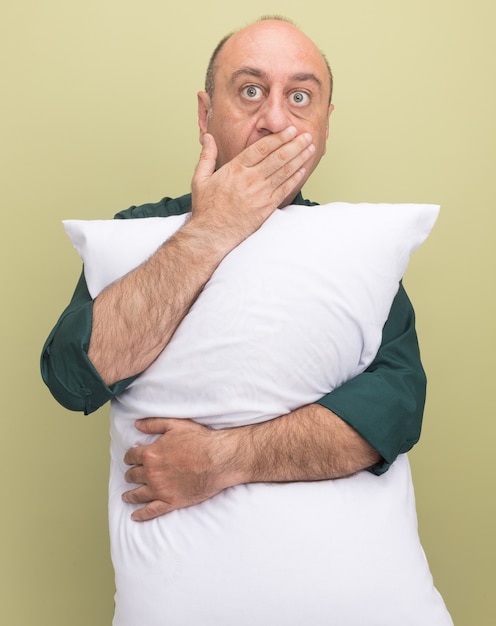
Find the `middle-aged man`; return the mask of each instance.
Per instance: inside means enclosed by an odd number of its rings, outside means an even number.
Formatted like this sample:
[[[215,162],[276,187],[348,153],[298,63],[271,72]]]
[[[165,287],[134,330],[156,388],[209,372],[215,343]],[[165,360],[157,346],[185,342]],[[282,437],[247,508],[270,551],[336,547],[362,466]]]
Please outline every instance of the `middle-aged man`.
[[[259,21],[222,40],[211,59],[204,92],[198,93],[198,115],[202,152],[192,180],[192,194],[130,209],[117,215],[119,219],[191,213],[191,219],[144,264],[103,291],[93,302],[82,276],[73,297],[45,344],[42,359],[42,374],[56,399],[70,409],[92,412],[125,389],[164,350],[188,310],[225,256],[254,232],[277,209],[292,204],[313,204],[303,199],[300,190],[325,153],[331,111],[332,74],[325,59],[312,41],[288,21],[272,18]],[[314,403],[262,424],[216,431],[189,420],[154,416],[136,423],[141,432],[158,436],[153,443],[128,450],[124,461],[130,466],[125,479],[135,485],[122,495],[125,501],[136,505],[132,518],[140,522],[207,500],[228,487],[244,483],[336,479],[367,468],[378,475],[386,471],[399,453],[408,451],[419,438],[425,393],[425,379],[419,356],[413,310],[401,285],[383,331],[382,346],[369,369]]]

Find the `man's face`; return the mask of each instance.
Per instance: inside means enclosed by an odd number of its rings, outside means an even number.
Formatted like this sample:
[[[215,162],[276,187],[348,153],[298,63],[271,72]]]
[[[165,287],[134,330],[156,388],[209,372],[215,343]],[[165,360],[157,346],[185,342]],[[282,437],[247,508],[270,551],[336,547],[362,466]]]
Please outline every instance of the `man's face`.
[[[244,149],[266,135],[279,132],[291,125],[295,126],[299,133],[311,133],[316,150],[311,161],[307,166],[305,181],[315,168],[325,152],[329,117],[333,107],[329,105],[330,80],[326,63],[315,45],[302,33],[294,27],[284,22],[270,20],[257,23],[235,34],[228,40],[220,52],[216,64],[213,103],[204,91],[199,94],[199,121],[201,137],[206,131],[214,136],[218,149],[217,168],[235,157]]]

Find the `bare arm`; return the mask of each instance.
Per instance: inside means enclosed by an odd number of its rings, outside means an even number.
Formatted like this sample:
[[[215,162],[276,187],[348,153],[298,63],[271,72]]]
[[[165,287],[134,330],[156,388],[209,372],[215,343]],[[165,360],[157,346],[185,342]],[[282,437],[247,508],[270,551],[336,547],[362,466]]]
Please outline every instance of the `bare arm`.
[[[136,424],[142,432],[162,435],[151,445],[133,448],[126,454],[125,462],[133,466],[126,474],[126,481],[142,485],[124,494],[125,502],[147,505],[133,513],[133,520],[145,521],[177,509],[193,505],[210,498],[226,488],[243,483],[269,482],[308,481],[340,478],[372,466],[380,460],[380,456],[359,434],[332,412],[319,405],[312,404],[275,419],[259,424],[224,430],[212,430],[188,420],[154,419],[141,420]]]
[[[186,225],[162,246],[148,261],[100,294],[94,302],[92,331],[88,356],[107,385],[140,373],[154,361],[170,340],[177,327],[218,265],[227,254],[257,229],[285,199],[297,190],[305,174],[304,165],[315,149],[308,134],[296,136],[295,128],[291,127],[279,133],[265,137],[249,147],[233,160],[214,173],[217,150],[213,137],[206,134],[200,160],[192,182],[192,217]]]

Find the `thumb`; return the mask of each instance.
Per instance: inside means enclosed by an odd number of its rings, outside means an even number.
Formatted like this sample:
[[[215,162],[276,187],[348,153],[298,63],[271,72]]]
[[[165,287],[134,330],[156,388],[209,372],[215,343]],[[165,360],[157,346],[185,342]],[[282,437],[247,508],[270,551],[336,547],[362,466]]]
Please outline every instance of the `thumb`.
[[[170,427],[170,420],[166,418],[146,418],[140,419],[135,421],[135,427],[141,432],[147,434],[165,434]]]
[[[209,178],[214,173],[216,166],[216,161],[218,152],[215,140],[213,136],[207,133],[203,135],[202,144],[202,148],[199,161],[195,171],[193,179],[199,182],[201,182]]]

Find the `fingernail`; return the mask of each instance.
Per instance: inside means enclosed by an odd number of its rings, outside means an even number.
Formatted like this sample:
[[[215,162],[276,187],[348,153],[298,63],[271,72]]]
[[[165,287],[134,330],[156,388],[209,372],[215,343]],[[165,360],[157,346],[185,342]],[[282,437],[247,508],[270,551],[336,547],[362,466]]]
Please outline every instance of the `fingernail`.
[[[292,136],[295,136],[297,132],[297,131],[296,127],[292,126],[290,126],[287,128],[287,132]]]

